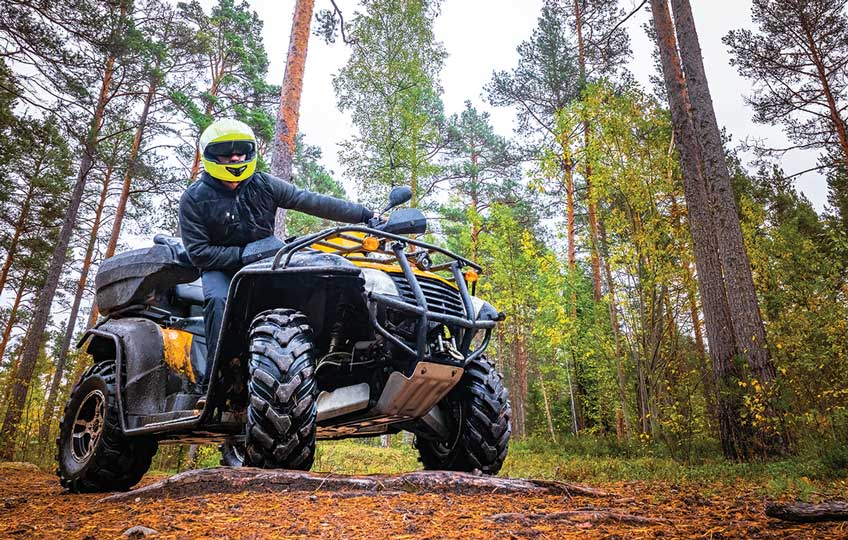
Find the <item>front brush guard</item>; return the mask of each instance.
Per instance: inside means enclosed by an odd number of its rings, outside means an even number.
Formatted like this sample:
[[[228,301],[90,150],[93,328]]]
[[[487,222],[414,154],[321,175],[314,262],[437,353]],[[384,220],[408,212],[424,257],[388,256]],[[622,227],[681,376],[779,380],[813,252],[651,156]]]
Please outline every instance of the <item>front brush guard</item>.
[[[378,333],[405,352],[415,357],[419,362],[428,358],[427,333],[430,320],[461,327],[459,351],[463,357],[463,365],[479,357],[488,345],[496,320],[481,320],[477,318],[461,269],[468,266],[480,272],[481,267],[462,257],[435,245],[363,226],[346,226],[327,230],[300,238],[280,249],[274,258],[272,270],[287,268],[294,253],[316,243],[321,245],[333,247],[341,256],[365,250],[359,246],[342,247],[326,242],[333,237],[355,242],[362,242],[360,238],[346,233],[356,232],[391,240],[391,251],[383,250],[379,252],[395,257],[416,298],[414,304],[393,296],[372,292],[369,297],[374,301],[369,306],[370,322]],[[433,312],[428,309],[427,301],[418,280],[409,263],[408,254],[404,252],[409,244],[430,252],[440,253],[454,260],[436,267],[443,270],[450,269],[462,300],[465,317],[461,317]],[[377,317],[377,304],[418,318],[418,327],[414,349],[381,325]],[[472,340],[478,330],[486,330],[480,346],[471,351]]]

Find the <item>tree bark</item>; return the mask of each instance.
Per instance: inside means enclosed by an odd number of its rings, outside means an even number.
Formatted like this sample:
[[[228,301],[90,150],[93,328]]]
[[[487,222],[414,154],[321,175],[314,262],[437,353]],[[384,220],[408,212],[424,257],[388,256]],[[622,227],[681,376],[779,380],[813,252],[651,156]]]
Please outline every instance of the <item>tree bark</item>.
[[[298,130],[299,111],[308,45],[310,25],[313,11],[314,0],[296,0],[286,66],[281,93],[280,105],[276,122],[275,136],[272,149],[271,172],[276,176],[286,180],[291,178],[296,135]],[[275,223],[275,234],[281,238],[285,238],[285,211],[278,208]]]
[[[31,205],[32,196],[35,188],[34,184],[31,180],[23,204],[21,208],[21,212],[16,223],[14,232],[7,251],[7,257],[0,272],[0,296],[1,296],[16,254],[18,243],[25,227]]]
[[[705,177],[712,204],[716,237],[722,239],[717,245],[727,290],[733,293],[727,295],[729,309],[738,351],[746,358],[753,377],[762,385],[763,391],[758,397],[765,402],[765,423],[757,426],[757,441],[764,453],[771,455],[786,453],[788,445],[777,425],[782,425],[782,414],[776,402],[776,370],[768,349],[765,330],[754,285],[751,267],[744,241],[723,146],[705,73],[700,46],[689,0],[671,0],[680,52],[696,135],[701,144]]]
[[[141,114],[139,118],[124,175],[121,193],[117,204],[112,228],[109,240],[103,259],[111,258],[116,250],[129,197],[133,176],[135,172],[137,160],[140,150],[141,141],[146,127],[150,109],[157,87],[156,82],[151,81],[146,94]]]
[[[587,486],[556,481],[516,479],[474,475],[469,473],[442,471],[423,471],[394,475],[340,476],[326,473],[250,468],[218,467],[184,472],[150,485],[135,489],[129,492],[114,494],[103,498],[98,502],[131,502],[137,500],[176,498],[203,494],[253,492],[261,493],[276,492],[349,492],[364,495],[389,492],[458,494],[473,495],[497,493],[531,496],[556,495],[608,498],[616,495]]]
[[[742,405],[738,394],[739,370],[733,361],[737,351],[721,267],[718,256],[716,233],[709,207],[709,200],[704,179],[700,148],[690,114],[686,86],[678,54],[673,25],[666,0],[651,0],[651,10],[671,112],[674,135],[679,150],[684,192],[687,206],[699,287],[713,367],[718,388],[719,423],[723,454],[729,459],[747,459],[750,455],[750,440],[742,425],[740,413]]]
[[[781,503],[767,502],[765,505],[765,513],[767,516],[793,522],[808,523],[826,521],[844,521],[848,520],[848,501],[831,501],[815,504],[799,502],[791,503]]]
[[[593,199],[591,182],[592,168],[588,153],[590,142],[590,122],[584,117],[582,122],[584,134],[584,174],[586,183],[587,195],[588,218],[590,227],[590,238],[591,264],[593,275],[593,288],[595,301],[600,302],[602,298],[601,275],[598,247],[598,229],[596,205]],[[578,46],[578,61],[581,78],[586,82],[586,74],[585,49],[582,30],[583,19],[580,7],[580,0],[574,0],[575,22]]]
[[[26,399],[47,323],[51,306],[66,258],[68,246],[76,221],[86,182],[93,164],[100,131],[106,106],[110,98],[110,87],[114,69],[115,57],[111,52],[106,61],[102,84],[85,143],[77,177],[71,194],[67,211],[49,266],[45,283],[38,296],[30,332],[25,342],[21,357],[19,368],[10,383],[12,387],[11,397],[0,433],[0,460],[9,460],[14,452],[18,426]],[[127,7],[122,5],[122,17]]]
[[[97,240],[102,215],[108,195],[114,165],[110,163],[104,176],[103,184],[93,220],[93,224],[80,273],[74,298],[60,349],[57,354],[55,369],[45,402],[39,436],[42,447],[47,447],[49,443],[48,439],[53,416],[56,397],[61,380],[63,376],[68,353],[75,330],[78,313],[85,290]]]
[[[18,311],[26,286],[26,281],[29,275],[30,270],[29,268],[25,268],[20,280],[15,299],[11,308],[10,315],[5,327],[2,339],[0,342],[0,363],[1,363],[13,329],[17,318]]]

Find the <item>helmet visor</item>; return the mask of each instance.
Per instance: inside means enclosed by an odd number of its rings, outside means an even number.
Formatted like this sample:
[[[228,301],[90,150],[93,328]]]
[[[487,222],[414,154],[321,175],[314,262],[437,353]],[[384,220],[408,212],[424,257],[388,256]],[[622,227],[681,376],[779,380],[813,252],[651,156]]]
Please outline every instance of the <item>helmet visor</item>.
[[[234,155],[244,155],[246,160],[250,160],[254,157],[256,146],[254,141],[222,141],[208,144],[204,152],[205,157],[210,160],[217,162],[219,157],[224,156],[228,157]]]

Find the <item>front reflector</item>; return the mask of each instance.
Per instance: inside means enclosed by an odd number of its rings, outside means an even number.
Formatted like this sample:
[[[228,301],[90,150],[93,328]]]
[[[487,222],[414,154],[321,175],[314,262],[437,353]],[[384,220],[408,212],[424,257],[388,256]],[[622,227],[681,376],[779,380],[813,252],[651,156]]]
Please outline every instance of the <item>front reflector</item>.
[[[366,251],[375,251],[379,249],[380,241],[375,237],[370,236],[363,239],[362,243],[363,247]]]

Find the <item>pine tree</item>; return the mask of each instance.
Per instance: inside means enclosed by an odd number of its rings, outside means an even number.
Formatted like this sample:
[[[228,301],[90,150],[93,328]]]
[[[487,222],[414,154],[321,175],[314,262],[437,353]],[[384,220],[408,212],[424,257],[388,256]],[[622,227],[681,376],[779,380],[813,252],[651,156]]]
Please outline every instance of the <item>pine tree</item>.
[[[758,450],[767,454],[778,454],[788,451],[788,445],[782,434],[782,414],[777,405],[777,374],[768,347],[765,330],[754,285],[751,267],[744,241],[723,145],[706,77],[696,28],[688,0],[671,0],[691,113],[701,150],[704,166],[704,176],[711,201],[716,237],[720,239],[717,245],[727,290],[728,305],[739,352],[746,358],[753,379],[763,391],[751,397],[763,419],[751,418],[757,433]]]
[[[733,359],[738,352],[732,325],[723,275],[718,253],[716,232],[707,191],[700,145],[690,113],[685,79],[677,49],[677,42],[667,0],[651,0],[653,24],[660,55],[662,70],[670,106],[676,146],[679,152],[686,203],[698,277],[699,291],[703,307],[711,357],[717,385],[720,435],[724,455],[730,459],[746,459],[752,451],[750,437],[741,421],[742,405],[738,390],[741,374]]]
[[[495,203],[500,202],[514,207],[522,205],[521,189],[518,183],[520,174],[515,153],[506,139],[494,133],[488,112],[481,113],[467,100],[461,113],[453,115],[448,122],[448,139],[443,156],[445,169],[444,177],[450,182],[450,188],[460,210],[456,211],[452,208],[445,209],[449,217],[454,216],[462,222],[470,221],[468,253],[473,261],[478,256],[481,233],[484,229],[484,213]],[[527,215],[531,213],[529,208],[517,213]]]
[[[309,31],[314,4],[314,0],[296,0],[295,5],[287,60],[276,121],[272,152],[271,172],[276,176],[288,180],[292,175],[292,163],[295,152],[295,140],[298,128],[299,112],[306,58],[308,49]],[[285,209],[277,209],[275,233],[281,239],[285,234]]]
[[[121,191],[116,207],[110,236],[103,258],[114,256],[120,235],[133,181],[140,173],[143,165],[140,160],[144,140],[150,137],[151,127],[155,128],[155,116],[159,109],[164,109],[163,113],[168,113],[168,93],[179,95],[185,84],[184,79],[194,76],[200,69],[200,51],[197,36],[178,15],[174,8],[157,0],[146,0],[136,13],[140,19],[132,35],[132,45],[138,57],[135,62],[138,67],[135,79],[139,81],[139,86],[136,90],[143,98],[123,176]]]
[[[268,109],[276,103],[281,89],[268,84],[265,79],[269,64],[261,36],[263,23],[246,2],[237,3],[233,0],[220,0],[207,16],[198,0],[177,3],[183,17],[196,28],[198,42],[204,46],[204,54],[209,71],[201,81],[209,85],[189,90],[172,92],[172,97],[176,105],[190,119],[192,138],[196,141],[202,131],[215,119],[225,117],[238,119],[253,127],[258,139],[260,160],[267,151],[274,132],[274,120]],[[192,161],[187,165],[189,179],[196,180],[201,170],[199,149],[195,143],[186,157]],[[262,170],[268,168],[263,160],[258,167]]]
[[[575,185],[574,176],[575,168],[574,151],[576,127],[564,125],[571,120],[560,116],[568,105],[579,97],[582,85],[575,44],[568,27],[572,11],[558,2],[550,1],[543,6],[537,25],[530,38],[517,47],[518,65],[512,72],[500,71],[494,73],[491,81],[485,88],[490,104],[497,106],[518,106],[516,132],[529,139],[532,148],[543,148],[557,156],[558,162],[554,169],[558,174],[552,179],[557,186],[552,190],[562,196],[566,212],[569,265],[573,268],[576,260]]]
[[[127,5],[122,3],[114,6],[105,6],[105,13],[91,13],[92,19],[86,22],[96,25],[101,34],[95,34],[94,39],[103,40],[94,43],[93,49],[97,50],[99,45],[108,44],[101,70],[102,79],[95,99],[86,103],[92,108],[84,107],[81,112],[87,119],[87,128],[81,137],[81,158],[76,179],[69,198],[69,203],[51,259],[46,281],[38,296],[36,307],[15,378],[10,383],[12,387],[11,398],[0,433],[3,435],[0,457],[8,459],[13,454],[16,440],[16,435],[47,324],[51,305],[56,292],[87,179],[92,168],[107,106],[113,95],[112,77],[115,73],[117,55],[121,50],[120,44],[127,27]],[[84,87],[76,86],[80,81],[71,77],[81,72],[69,70],[69,64],[46,64],[42,72],[51,83],[64,82],[66,91],[86,93]],[[86,66],[85,76],[90,73],[90,66]],[[86,31],[95,32],[86,27]]]
[[[420,206],[436,187],[440,178],[435,158],[444,143],[444,123],[438,78],[446,53],[433,34],[433,22],[439,11],[439,1],[369,0],[363,3],[364,13],[357,13],[351,22],[353,48],[349,61],[333,79],[339,109],[350,113],[358,134],[342,144],[341,160],[349,177],[355,179],[365,201],[376,206],[383,202],[390,187],[408,183],[413,189],[412,206]]]
[[[834,148],[834,153],[823,155],[822,168],[832,169],[840,165],[848,167],[848,127],[846,113],[848,94],[848,71],[844,68],[848,59],[848,17],[845,0],[753,0],[752,19],[759,27],[759,33],[743,29],[729,32],[723,41],[731,48],[732,62],[742,75],[752,80],[755,92],[746,99],[754,108],[756,121],[772,125],[781,124],[797,148]]]
[[[620,27],[617,1],[603,0],[573,0],[574,16],[570,24],[577,38],[578,52],[578,63],[583,84],[600,76],[609,77],[620,71],[630,54],[629,35]],[[595,301],[600,301],[602,295],[601,278],[600,242],[596,200],[593,194],[591,181],[592,165],[588,157],[584,155],[583,173],[586,185],[586,203],[589,226],[591,258]],[[583,143],[584,149],[590,145],[590,125],[584,117],[582,124],[584,138]]]

